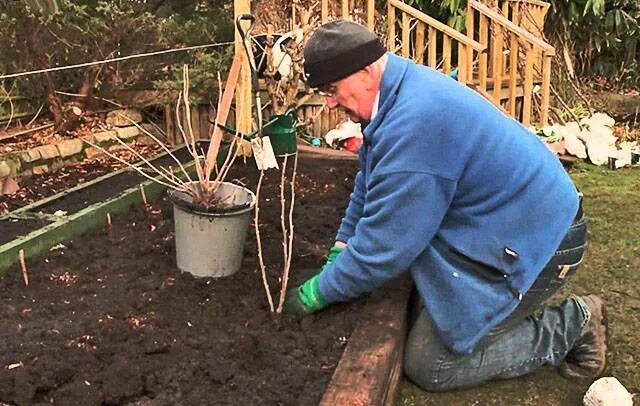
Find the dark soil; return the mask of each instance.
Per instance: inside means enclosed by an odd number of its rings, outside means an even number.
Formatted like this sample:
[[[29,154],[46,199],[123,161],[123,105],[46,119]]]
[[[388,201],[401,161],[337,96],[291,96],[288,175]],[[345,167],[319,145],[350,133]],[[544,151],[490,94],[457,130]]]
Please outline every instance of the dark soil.
[[[0,221],[0,225],[2,232],[0,235],[0,245],[13,241],[17,237],[26,235],[33,231],[43,227],[50,223],[49,221],[42,219],[4,219]]]
[[[326,310],[299,321],[289,316],[275,317],[270,315],[260,275],[253,229],[249,231],[243,266],[237,274],[223,279],[195,278],[176,269],[171,206],[164,198],[148,215],[141,208],[114,220],[111,238],[104,230],[79,237],[40,260],[27,262],[30,284],[25,288],[18,266],[11,268],[0,284],[0,401],[12,404],[101,405],[115,404],[134,405],[317,405],[357,320],[360,302],[332,306]],[[290,288],[316,272],[333,240],[348,199],[357,163],[352,161],[301,160],[298,166],[295,221],[295,239]],[[279,173],[275,171],[266,178],[261,194],[261,229],[265,259],[274,296],[278,294],[282,260],[280,221]],[[232,176],[254,190],[257,177],[252,163],[237,165]]]

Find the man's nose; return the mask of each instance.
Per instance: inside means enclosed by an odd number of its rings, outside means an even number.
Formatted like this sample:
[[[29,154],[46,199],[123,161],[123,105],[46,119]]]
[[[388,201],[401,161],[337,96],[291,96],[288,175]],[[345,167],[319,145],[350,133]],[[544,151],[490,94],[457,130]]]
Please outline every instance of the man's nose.
[[[325,96],[325,100],[327,105],[330,109],[332,109],[338,106],[338,103],[334,96]]]

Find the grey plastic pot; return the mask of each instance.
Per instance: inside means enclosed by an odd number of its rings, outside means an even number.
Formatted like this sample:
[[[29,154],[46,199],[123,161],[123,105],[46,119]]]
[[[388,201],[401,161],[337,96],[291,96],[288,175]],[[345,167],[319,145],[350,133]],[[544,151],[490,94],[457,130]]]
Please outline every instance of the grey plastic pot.
[[[247,188],[223,181],[214,195],[223,203],[224,207],[205,209],[194,205],[191,198],[185,193],[169,190],[169,196],[174,208],[175,237],[177,265],[179,269],[199,277],[219,277],[228,276],[236,272],[241,266],[248,225],[255,205],[255,194]]]

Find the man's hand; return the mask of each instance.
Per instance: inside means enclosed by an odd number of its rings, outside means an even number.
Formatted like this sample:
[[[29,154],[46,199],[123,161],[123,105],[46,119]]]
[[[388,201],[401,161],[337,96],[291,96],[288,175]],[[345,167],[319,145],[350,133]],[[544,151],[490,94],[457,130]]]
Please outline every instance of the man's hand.
[[[329,305],[326,299],[321,294],[318,283],[318,275],[315,275],[301,285],[288,291],[285,298],[284,308],[286,312],[299,316],[306,316],[322,309]],[[320,270],[325,270],[337,257],[343,250],[346,245],[336,243],[336,245],[329,250],[327,260]]]
[[[335,246],[330,248],[327,260],[323,266],[322,265],[321,271],[325,270],[330,264],[334,262],[337,257],[344,249],[344,247],[341,247],[336,244]]]
[[[324,308],[329,304],[320,292],[318,284],[318,275],[315,275],[301,285],[288,291],[285,298],[284,307],[285,312],[293,314],[297,316],[305,316],[311,314]]]

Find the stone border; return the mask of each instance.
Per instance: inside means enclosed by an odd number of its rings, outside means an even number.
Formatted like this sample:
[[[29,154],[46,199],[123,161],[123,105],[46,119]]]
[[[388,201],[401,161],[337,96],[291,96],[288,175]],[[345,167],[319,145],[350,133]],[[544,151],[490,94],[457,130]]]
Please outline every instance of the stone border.
[[[77,138],[65,140],[57,144],[48,144],[20,151],[6,153],[0,155],[0,186],[6,177],[21,178],[46,173],[60,168],[68,164],[87,158],[91,158],[104,153],[99,150],[87,144],[85,140],[109,150],[123,148],[118,141],[131,142],[146,135],[135,125],[120,127]],[[142,124],[141,128],[154,134],[155,128],[149,124]]]

